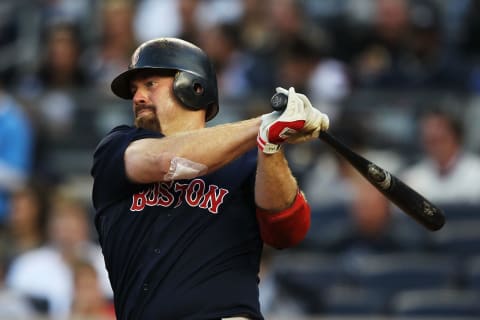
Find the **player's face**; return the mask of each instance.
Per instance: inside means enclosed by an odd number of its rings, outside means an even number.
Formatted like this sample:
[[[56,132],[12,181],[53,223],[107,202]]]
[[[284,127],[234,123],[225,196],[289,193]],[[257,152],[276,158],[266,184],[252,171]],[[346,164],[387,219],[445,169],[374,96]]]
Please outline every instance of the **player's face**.
[[[135,118],[135,126],[155,131],[161,131],[161,124],[160,119],[162,118],[168,119],[169,114],[174,113],[175,105],[175,98],[173,95],[173,76],[170,72],[166,74],[148,74],[134,78],[131,82],[131,88],[133,95],[133,110]]]

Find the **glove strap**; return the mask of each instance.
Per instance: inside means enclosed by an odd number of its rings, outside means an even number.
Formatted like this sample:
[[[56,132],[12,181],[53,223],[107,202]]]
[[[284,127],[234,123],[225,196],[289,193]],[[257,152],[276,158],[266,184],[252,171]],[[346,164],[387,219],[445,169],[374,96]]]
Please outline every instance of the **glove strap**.
[[[257,143],[258,147],[263,153],[267,154],[271,154],[275,153],[279,151],[281,147],[281,145],[271,143],[267,141],[265,141],[259,136],[261,135],[257,135]]]

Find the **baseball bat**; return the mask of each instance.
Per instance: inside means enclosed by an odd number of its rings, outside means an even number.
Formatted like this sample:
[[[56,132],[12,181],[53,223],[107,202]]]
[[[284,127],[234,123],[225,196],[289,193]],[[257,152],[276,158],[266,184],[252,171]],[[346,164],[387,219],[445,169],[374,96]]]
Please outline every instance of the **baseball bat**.
[[[326,131],[320,131],[319,138],[330,146],[341,156],[345,159],[363,176],[390,201],[411,217],[428,229],[432,231],[440,230],[445,222],[445,217],[442,210],[388,171],[382,168],[358,154],[332,135]],[[277,93],[271,97],[271,105],[274,110],[281,111],[287,106],[288,98],[284,93]]]

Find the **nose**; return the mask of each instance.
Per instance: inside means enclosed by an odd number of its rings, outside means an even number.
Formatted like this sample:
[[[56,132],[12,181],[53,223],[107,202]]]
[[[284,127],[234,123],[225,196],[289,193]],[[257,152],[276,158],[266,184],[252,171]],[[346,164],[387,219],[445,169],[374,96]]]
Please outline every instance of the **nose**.
[[[144,91],[140,88],[138,88],[135,92],[133,97],[132,99],[135,105],[147,104],[148,99],[147,96]]]

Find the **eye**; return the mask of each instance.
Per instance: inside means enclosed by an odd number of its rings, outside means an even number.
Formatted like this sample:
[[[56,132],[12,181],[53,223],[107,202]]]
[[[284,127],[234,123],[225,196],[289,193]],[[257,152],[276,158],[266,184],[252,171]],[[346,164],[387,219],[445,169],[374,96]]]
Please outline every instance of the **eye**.
[[[157,82],[153,80],[150,80],[146,81],[145,85],[147,88],[151,88],[156,86]]]

